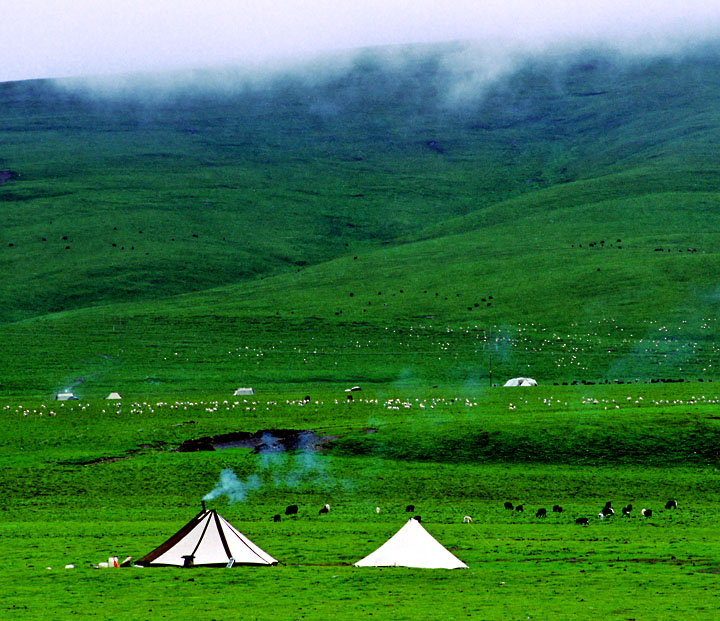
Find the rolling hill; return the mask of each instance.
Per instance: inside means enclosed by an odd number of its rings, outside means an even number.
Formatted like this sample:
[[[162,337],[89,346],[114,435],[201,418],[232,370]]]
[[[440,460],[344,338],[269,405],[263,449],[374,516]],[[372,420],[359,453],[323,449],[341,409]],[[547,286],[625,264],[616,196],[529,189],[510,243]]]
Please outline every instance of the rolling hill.
[[[142,76],[104,92],[81,82],[36,81],[0,84],[0,204],[3,214],[1,315],[0,395],[45,394],[70,386],[86,397],[121,388],[137,393],[224,391],[239,383],[286,388],[365,382],[382,386],[448,386],[478,389],[509,375],[532,374],[545,382],[651,381],[660,379],[711,380],[717,376],[720,180],[714,161],[720,136],[720,56],[711,49],[670,57],[633,59],[591,50],[528,60],[491,81],[456,60],[469,52],[458,44],[396,50],[366,50],[343,61],[251,79],[229,70],[174,81],[172,89]]]

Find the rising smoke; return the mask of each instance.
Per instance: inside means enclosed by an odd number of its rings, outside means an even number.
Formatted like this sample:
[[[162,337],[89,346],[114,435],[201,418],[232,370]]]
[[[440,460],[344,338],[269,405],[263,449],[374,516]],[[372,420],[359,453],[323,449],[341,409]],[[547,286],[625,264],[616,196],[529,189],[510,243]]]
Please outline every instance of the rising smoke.
[[[231,468],[221,470],[219,480],[213,490],[204,496],[202,500],[213,500],[226,495],[230,503],[244,502],[252,492],[256,492],[269,485],[281,490],[290,491],[328,491],[339,483],[328,472],[328,458],[317,455],[313,447],[314,435],[310,432],[305,435],[300,434],[298,441],[298,451],[287,452],[280,439],[267,432],[262,435],[256,471],[242,481]]]
[[[213,500],[224,495],[228,497],[230,503],[239,502],[243,502],[247,499],[249,492],[258,490],[262,485],[260,479],[257,475],[250,475],[245,481],[241,481],[231,469],[223,469],[220,474],[220,478],[214,489],[203,497],[203,500]]]

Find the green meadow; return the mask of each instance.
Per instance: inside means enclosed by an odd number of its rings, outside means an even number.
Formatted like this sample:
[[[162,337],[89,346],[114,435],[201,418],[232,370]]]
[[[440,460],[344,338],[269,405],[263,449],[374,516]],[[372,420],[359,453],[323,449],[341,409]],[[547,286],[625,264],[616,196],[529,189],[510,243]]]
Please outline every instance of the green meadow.
[[[464,398],[440,394],[422,397],[356,392],[352,403],[343,394],[319,393],[310,402],[287,395],[197,401],[49,402],[28,401],[3,405],[2,484],[6,496],[1,529],[6,546],[3,609],[30,619],[76,617],[145,618],[149,616],[223,618],[244,614],[253,618],[381,617],[482,618],[586,618],[595,614],[617,618],[712,618],[717,614],[717,540],[719,395],[659,386],[496,389]],[[124,568],[99,570],[92,566],[112,555],[140,557],[161,543],[199,511],[201,498],[213,489],[222,469],[231,468],[242,481],[255,474],[262,484],[249,490],[244,501],[230,503],[225,495],[207,503],[281,562],[278,566],[223,569]],[[466,571],[356,568],[351,565],[380,545],[406,521],[405,505],[413,504],[428,531],[471,568]],[[184,453],[175,450],[184,440],[242,430],[278,428],[309,429],[333,439],[324,450],[258,454],[243,448]],[[296,502],[300,513],[276,523],[270,518]],[[595,516],[609,499],[617,515],[601,520]],[[522,513],[503,509],[504,501],[525,505]],[[632,503],[631,518],[620,517],[620,508]],[[678,510],[663,509],[669,498],[678,499]],[[548,509],[547,519],[534,517],[540,506]],[[641,508],[653,508],[652,518],[640,517]],[[588,527],[576,525],[576,517],[589,517]],[[332,507],[328,515],[317,514],[326,502]],[[562,514],[549,511],[554,503],[563,506]]]
[[[596,49],[526,60],[492,81],[457,60],[468,57],[462,44],[362,51],[340,61],[259,76],[228,69],[195,74],[0,84],[0,275],[0,490],[0,535],[5,546],[0,607],[6,618],[343,618],[618,619],[717,619],[719,567],[720,349],[720,180],[715,162],[720,130],[720,59],[712,47],[675,57],[626,58]],[[242,502],[223,496],[208,503],[280,563],[277,567],[95,569],[110,556],[140,558],[193,518],[226,467],[251,484]],[[466,570],[372,569],[351,566],[403,526],[411,503],[431,534],[470,567]],[[246,448],[178,453],[185,440],[272,429],[312,430],[324,439],[316,449],[257,454]],[[502,388],[508,377],[537,378],[538,388]],[[275,524],[271,517],[296,502],[301,512]],[[610,500],[617,515],[601,520],[596,515]],[[254,387],[253,396],[233,397],[238,386]],[[77,401],[55,401],[64,389],[74,391]],[[525,512],[504,510],[505,501],[524,505]],[[120,402],[104,400],[112,390],[124,396]]]

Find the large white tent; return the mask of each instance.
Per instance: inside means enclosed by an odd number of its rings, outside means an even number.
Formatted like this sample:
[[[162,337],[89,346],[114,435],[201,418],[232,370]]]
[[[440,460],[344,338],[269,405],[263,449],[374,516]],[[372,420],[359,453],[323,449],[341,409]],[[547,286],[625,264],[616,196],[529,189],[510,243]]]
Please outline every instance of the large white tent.
[[[537,386],[536,380],[529,378],[522,377],[513,378],[508,380],[504,385],[505,387],[528,386]]]
[[[121,395],[117,392],[111,392],[106,398],[106,399],[111,400],[118,400],[122,399]]]
[[[244,536],[214,510],[203,510],[179,531],[159,547],[138,560],[136,564],[142,566],[228,566],[231,560],[233,565],[275,565],[277,561]]]
[[[369,555],[354,564],[358,567],[385,567],[394,566],[420,568],[441,568],[446,569],[467,568],[466,564],[461,561],[434,539],[417,520],[411,518],[402,528],[385,543]]]

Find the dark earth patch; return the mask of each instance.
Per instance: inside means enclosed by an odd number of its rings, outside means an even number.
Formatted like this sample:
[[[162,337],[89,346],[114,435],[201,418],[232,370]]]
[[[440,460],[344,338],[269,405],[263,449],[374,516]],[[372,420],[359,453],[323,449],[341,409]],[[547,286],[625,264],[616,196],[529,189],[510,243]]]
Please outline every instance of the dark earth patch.
[[[311,430],[283,429],[267,429],[254,432],[246,432],[240,431],[186,440],[178,447],[177,452],[189,452],[221,450],[231,448],[251,448],[255,454],[260,454],[296,450],[315,451],[320,450],[337,438],[333,436],[322,436]]]
[[[0,185],[2,185],[8,181],[18,178],[18,174],[13,171],[7,170],[0,170]]]

